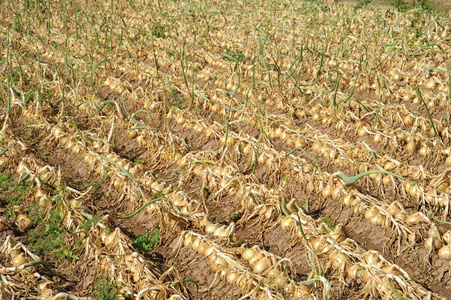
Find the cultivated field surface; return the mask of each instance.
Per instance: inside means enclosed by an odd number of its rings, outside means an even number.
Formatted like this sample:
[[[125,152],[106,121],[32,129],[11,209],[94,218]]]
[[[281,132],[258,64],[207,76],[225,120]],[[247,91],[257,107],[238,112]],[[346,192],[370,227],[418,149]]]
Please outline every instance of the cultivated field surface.
[[[451,299],[451,221],[450,212],[451,178],[451,14],[431,8],[425,0],[412,5],[401,1],[383,7],[366,2],[343,5],[310,1],[232,0],[228,1],[64,0],[0,1],[0,299],[84,300],[133,299],[321,299]]]

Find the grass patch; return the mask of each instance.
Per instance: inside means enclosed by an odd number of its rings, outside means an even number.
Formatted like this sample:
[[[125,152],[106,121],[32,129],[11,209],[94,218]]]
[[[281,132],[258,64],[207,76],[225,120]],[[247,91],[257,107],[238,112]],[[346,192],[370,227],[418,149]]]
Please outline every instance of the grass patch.
[[[65,235],[62,228],[64,228],[62,214],[61,210],[57,208],[52,209],[49,213],[45,215],[41,213],[40,208],[35,202],[29,209],[29,212],[30,219],[37,225],[35,229],[29,232],[27,239],[30,248],[37,254],[42,256],[42,255],[51,253],[63,258],[68,258],[78,260],[79,258],[74,252],[85,245],[81,242],[80,242],[73,248],[67,243]],[[56,196],[51,199],[57,203],[60,196]]]
[[[29,184],[27,180],[23,180],[19,185],[10,173],[6,173],[0,176],[0,191],[2,195],[0,195],[0,200],[6,204],[7,208],[7,215],[10,217],[14,217],[15,215],[13,208],[16,205],[21,205],[29,190]]]

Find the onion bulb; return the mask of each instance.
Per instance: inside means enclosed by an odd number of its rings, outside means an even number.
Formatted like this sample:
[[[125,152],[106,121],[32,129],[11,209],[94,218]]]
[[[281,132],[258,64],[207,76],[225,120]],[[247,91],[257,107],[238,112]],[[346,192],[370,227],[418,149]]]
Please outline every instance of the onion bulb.
[[[198,254],[203,254],[205,252],[209,245],[206,241],[202,240],[201,240],[199,245],[197,249]]]
[[[242,254],[242,258],[246,260],[250,260],[251,258],[257,254],[257,251],[251,248],[250,249],[246,249]]]
[[[447,166],[451,166],[451,155],[450,155],[446,158],[445,163]]]
[[[137,137],[138,133],[136,130],[130,130],[127,135],[129,139],[133,139]]]
[[[282,218],[281,222],[281,226],[284,230],[288,231],[292,229],[295,225],[295,220],[290,216],[286,216]]]
[[[2,219],[0,219],[0,232],[6,231],[8,229],[7,225],[6,225],[4,220]]]
[[[204,253],[205,258],[206,257],[209,257],[213,255],[215,255],[216,251],[216,249],[214,245],[209,245],[211,246],[207,247]]]
[[[417,224],[421,222],[425,222],[427,221],[424,217],[420,212],[417,212],[413,214],[406,217],[405,222],[408,224]]]
[[[448,245],[443,247],[438,251],[438,255],[440,259],[442,259],[451,260],[451,253],[450,248],[451,246]]]
[[[380,256],[379,258],[379,253],[376,251],[374,251],[370,250],[364,254],[365,259],[368,265],[380,265],[381,263]]]
[[[258,261],[254,266],[253,271],[258,274],[260,274],[264,272],[269,266],[269,262],[268,258],[264,257]]]
[[[196,239],[195,237],[191,244],[191,248],[196,251],[198,249],[201,242],[201,239],[196,237]]]
[[[20,254],[12,259],[11,263],[13,267],[17,267],[27,263],[29,262],[29,259],[24,256],[24,253],[20,253]]]
[[[22,214],[18,216],[16,220],[18,228],[21,232],[24,232],[32,228],[33,224],[32,220],[25,215],[26,214]]]
[[[435,238],[431,236],[427,238],[425,242],[425,246],[429,249],[434,250],[440,249],[443,245],[443,243],[439,240],[435,239]]]
[[[328,252],[332,249],[332,245],[327,242],[324,236],[320,236],[320,237],[314,239],[312,243],[312,246],[315,252],[319,254],[324,254]]]
[[[338,224],[330,234],[329,234],[332,239],[339,243],[345,240],[346,238],[346,233],[342,224]]]
[[[256,253],[255,255],[248,260],[249,264],[252,266],[256,265],[260,260],[264,258],[263,254],[259,253]]]
[[[365,218],[369,220],[371,219],[379,214],[379,210],[375,207],[373,207],[371,208],[365,212]]]
[[[216,230],[218,228],[215,224],[211,223],[207,225],[205,230],[206,230],[207,233],[213,234]]]
[[[218,272],[224,269],[227,265],[226,261],[221,257],[217,256],[216,256],[214,260],[211,261],[211,266],[214,272]]]
[[[233,284],[236,282],[239,276],[239,274],[235,272],[231,272],[227,274],[226,279],[228,283]]]
[[[386,265],[388,266],[384,266],[381,268],[385,273],[393,275],[399,275],[401,274],[398,267],[395,265]]]
[[[347,269],[347,273],[350,278],[355,279],[360,278],[365,276],[366,270],[359,265],[357,264],[351,266]]]
[[[449,245],[451,245],[451,231],[449,230],[443,234],[442,239]]]
[[[344,205],[347,206],[351,206],[351,204],[353,201],[354,200],[353,195],[352,193],[348,193],[343,199],[343,201],[342,199]]]
[[[332,260],[332,264],[335,268],[340,269],[344,268],[346,265],[347,264],[351,262],[350,257],[345,254],[341,252],[337,252],[339,253],[333,253],[330,257],[331,262]]]

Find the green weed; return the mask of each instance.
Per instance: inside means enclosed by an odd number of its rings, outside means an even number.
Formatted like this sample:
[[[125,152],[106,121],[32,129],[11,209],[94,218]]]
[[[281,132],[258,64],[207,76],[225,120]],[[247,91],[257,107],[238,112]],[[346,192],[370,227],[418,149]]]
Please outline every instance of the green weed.
[[[48,148],[47,148],[43,146],[38,146],[34,149],[36,149],[36,156],[40,159],[45,159],[49,154]]]
[[[166,30],[166,26],[160,25],[161,24],[156,24],[152,26],[151,33],[154,37],[159,38],[166,38],[166,33],[165,35]]]
[[[153,250],[154,246],[158,245],[160,242],[160,238],[161,234],[159,226],[159,224],[157,224],[156,229],[152,231],[150,231],[143,235],[139,235],[134,239],[132,240],[133,242],[134,247],[138,250],[144,253],[148,252]]]
[[[241,215],[236,213],[232,213],[230,216],[233,221],[233,222],[237,222],[241,217]]]
[[[118,291],[116,286],[111,283],[111,282],[112,281],[107,278],[103,278],[93,283],[94,288],[93,295],[93,296],[95,300],[115,300],[119,299],[119,296],[126,296],[125,294],[121,293]]]
[[[225,53],[223,53],[223,57],[227,58],[226,59],[234,61],[238,63],[242,62],[246,58],[245,56],[240,49],[236,48],[227,48]]]
[[[0,175],[0,191],[4,192],[9,190],[13,185],[13,182],[10,177],[11,177],[11,175],[7,173],[6,174]]]
[[[327,227],[328,227],[332,230],[336,229],[335,228],[335,226],[333,221],[330,217],[326,217],[328,218],[325,218],[323,222],[325,223]]]
[[[80,225],[80,228],[85,230],[89,230],[102,219],[102,216],[92,216],[87,214],[85,215],[89,216],[84,223]]]

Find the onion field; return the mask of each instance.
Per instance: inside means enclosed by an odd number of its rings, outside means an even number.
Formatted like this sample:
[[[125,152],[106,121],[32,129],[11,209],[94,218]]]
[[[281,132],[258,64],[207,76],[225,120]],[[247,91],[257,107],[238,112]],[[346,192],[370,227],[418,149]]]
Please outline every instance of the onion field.
[[[416,300],[451,299],[451,220],[450,216],[451,176],[451,13],[433,8],[426,2],[374,5],[367,1],[342,4],[308,0],[278,1],[268,0],[192,1],[160,0],[51,0],[2,1],[0,8],[0,299],[84,300],[217,299],[407,299]]]

